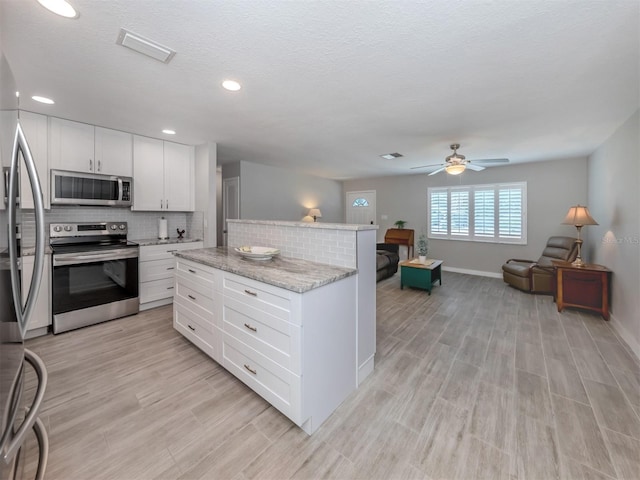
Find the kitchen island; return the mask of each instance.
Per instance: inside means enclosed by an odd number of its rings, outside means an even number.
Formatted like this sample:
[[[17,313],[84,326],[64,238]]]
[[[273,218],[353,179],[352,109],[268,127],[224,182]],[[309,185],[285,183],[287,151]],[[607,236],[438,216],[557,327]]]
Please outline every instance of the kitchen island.
[[[357,362],[356,269],[329,265],[300,259],[279,256],[264,261],[243,258],[232,249],[217,247],[176,252],[174,312],[174,328],[221,365],[264,398],[309,434],[313,433],[351,392],[357,388]]]

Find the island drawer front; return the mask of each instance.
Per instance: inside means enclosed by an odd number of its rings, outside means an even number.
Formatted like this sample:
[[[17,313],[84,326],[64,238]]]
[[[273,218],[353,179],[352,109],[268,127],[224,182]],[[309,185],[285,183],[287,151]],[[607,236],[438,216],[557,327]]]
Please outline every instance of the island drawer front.
[[[182,259],[178,259],[176,266],[176,274],[195,283],[201,284],[205,288],[212,291],[216,288],[216,278],[220,275],[220,271],[197,263]]]
[[[205,319],[211,319],[210,321],[214,323],[216,308],[213,291],[206,295],[195,289],[191,288],[192,286],[180,278],[177,278],[175,284],[175,289],[174,302],[178,302],[185,306]]]
[[[139,264],[139,276],[140,282],[143,282],[157,280],[168,278],[173,278],[175,269],[175,258],[171,257],[166,259],[146,261]]]
[[[298,425],[302,425],[301,404],[301,377],[278,365],[263,355],[244,344],[227,333],[223,331],[222,354],[222,363],[224,367]]]
[[[156,280],[140,283],[139,288],[139,295],[140,303],[145,303],[165,299],[174,296],[174,281],[173,277]]]
[[[157,245],[141,246],[140,249],[140,262],[155,260],[169,259],[174,258],[173,253],[177,251],[201,248],[203,247],[203,242],[192,242],[188,243],[177,243]]]
[[[301,327],[287,322],[254,308],[235,299],[227,297],[224,302],[222,314],[222,329],[231,336],[236,338],[281,366],[300,376],[302,372],[301,361]]]
[[[215,360],[219,360],[220,347],[216,348],[220,343],[221,333],[216,327],[184,306],[174,302],[174,328],[178,331],[190,341],[196,345]]]
[[[289,322],[299,324],[299,317],[292,318],[291,312],[292,306],[292,296],[299,295],[292,292],[233,274],[225,272],[223,278],[223,292],[226,297],[234,298],[253,307]]]

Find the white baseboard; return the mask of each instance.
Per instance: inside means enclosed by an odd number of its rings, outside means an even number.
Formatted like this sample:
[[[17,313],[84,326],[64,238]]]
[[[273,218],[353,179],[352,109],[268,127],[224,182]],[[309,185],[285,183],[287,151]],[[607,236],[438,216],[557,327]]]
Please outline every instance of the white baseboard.
[[[457,273],[466,274],[485,277],[495,278],[499,278],[499,279],[503,278],[502,274],[500,273],[482,271],[466,269],[462,269],[460,268],[443,266],[441,270]]]
[[[618,321],[612,313],[610,319],[611,325],[616,332],[627,344],[635,354],[637,358],[640,358],[640,345],[636,339],[632,336],[619,320]]]

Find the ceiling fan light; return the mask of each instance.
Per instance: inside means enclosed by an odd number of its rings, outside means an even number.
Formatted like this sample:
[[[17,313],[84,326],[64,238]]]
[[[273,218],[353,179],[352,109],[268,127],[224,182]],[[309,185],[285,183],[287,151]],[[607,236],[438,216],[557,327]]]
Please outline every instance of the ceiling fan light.
[[[445,167],[445,170],[448,174],[453,175],[458,175],[464,172],[466,168],[465,165],[461,164],[457,164],[455,165],[449,165]]]

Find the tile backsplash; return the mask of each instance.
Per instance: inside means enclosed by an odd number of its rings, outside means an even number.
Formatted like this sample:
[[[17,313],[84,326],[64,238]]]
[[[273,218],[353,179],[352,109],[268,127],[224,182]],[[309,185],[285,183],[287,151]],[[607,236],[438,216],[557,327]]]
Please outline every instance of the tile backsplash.
[[[48,244],[48,224],[53,223],[102,222],[107,221],[127,221],[129,230],[128,238],[132,240],[156,238],[158,234],[158,220],[162,217],[167,218],[169,236],[177,237],[176,229],[186,230],[185,237],[194,238],[203,238],[204,231],[203,224],[204,215],[202,211],[192,212],[144,212],[132,211],[126,208],[82,207],[75,207],[55,207],[45,212],[45,223]],[[22,214],[22,240],[24,245],[30,245],[35,243],[35,219],[33,210],[24,210]]]

